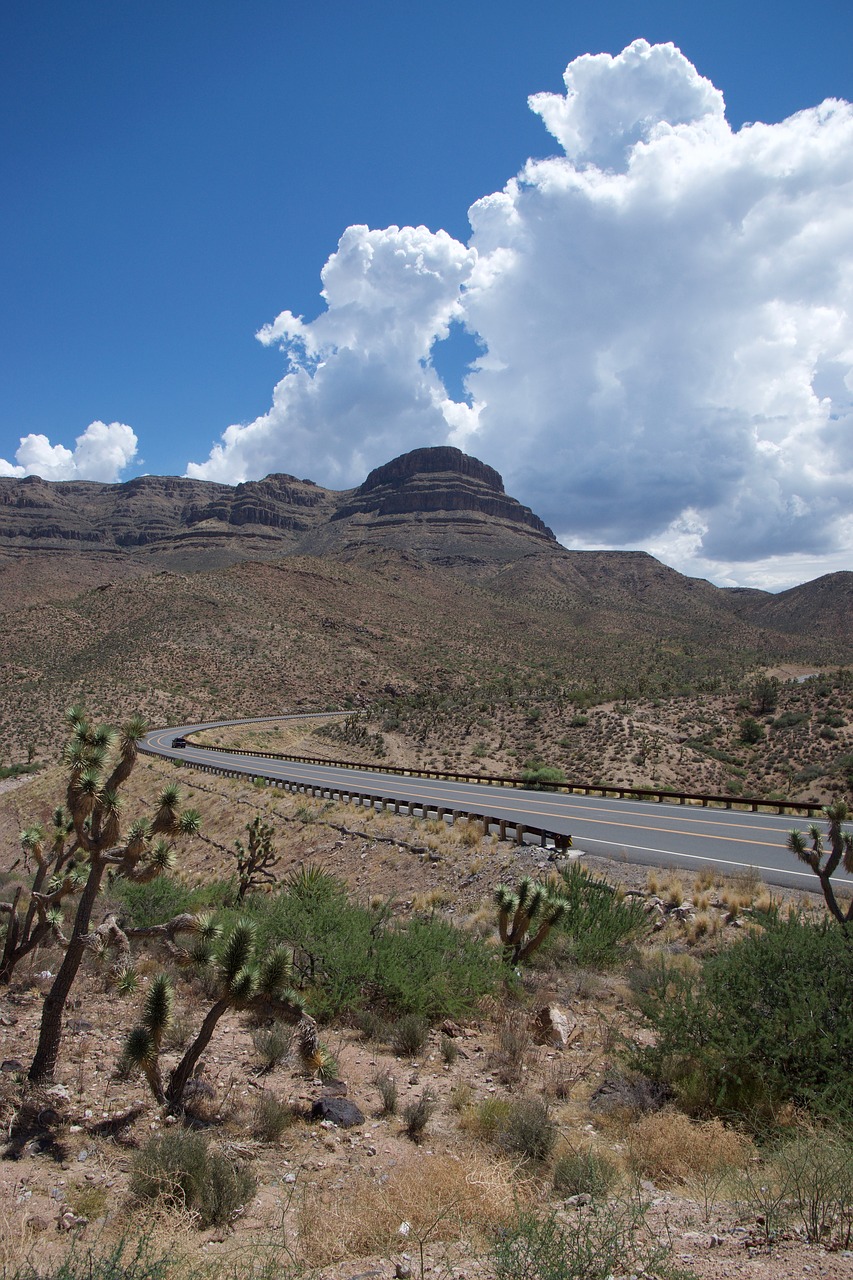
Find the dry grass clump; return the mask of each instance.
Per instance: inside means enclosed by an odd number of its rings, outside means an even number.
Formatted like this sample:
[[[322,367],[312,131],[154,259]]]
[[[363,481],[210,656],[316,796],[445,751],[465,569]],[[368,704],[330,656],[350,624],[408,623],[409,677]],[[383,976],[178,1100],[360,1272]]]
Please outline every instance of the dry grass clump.
[[[292,1108],[284,1101],[272,1092],[263,1091],[257,1098],[252,1109],[250,1131],[253,1137],[260,1141],[272,1144],[277,1143],[286,1128],[293,1123],[294,1115]]]
[[[675,876],[670,876],[662,887],[662,891],[661,895],[666,904],[672,908],[680,907],[684,901],[684,891],[683,884],[679,877]]]
[[[0,1274],[4,1275],[8,1272],[14,1274],[13,1268],[29,1251],[35,1232],[28,1226],[27,1213],[22,1205],[14,1205],[8,1201],[0,1205]]]
[[[507,1010],[499,1019],[496,1027],[494,1047],[488,1063],[496,1073],[503,1084],[508,1085],[518,1084],[536,1052],[532,1036],[529,1015],[522,1009]]]
[[[343,1187],[330,1178],[307,1186],[298,1210],[299,1248],[308,1264],[322,1266],[371,1254],[384,1254],[421,1240],[448,1241],[466,1237],[483,1238],[510,1221],[520,1198],[525,1199],[525,1187],[513,1178],[513,1167],[506,1161],[469,1156],[463,1159],[439,1153],[414,1155],[394,1166],[385,1182],[358,1171]],[[409,1223],[407,1235],[401,1237],[400,1226]]]
[[[655,869],[648,870],[646,878],[646,887],[648,892],[655,896],[660,896],[664,884],[660,872]]]
[[[740,893],[748,903],[752,903],[759,895],[765,891],[765,887],[758,872],[755,868],[749,867],[738,873],[733,879],[733,884],[735,891]]]
[[[755,1152],[754,1144],[746,1136],[725,1126],[716,1118],[703,1122],[695,1122],[681,1112],[670,1109],[645,1116],[633,1124],[628,1136],[628,1162],[632,1169],[659,1184],[684,1183],[744,1167]]]
[[[416,914],[426,914],[450,904],[453,900],[453,896],[448,889],[435,888],[424,892],[419,892],[414,894],[411,901],[412,911]],[[383,907],[385,899],[379,898],[378,905]]]
[[[454,831],[456,838],[463,847],[470,849],[479,847],[483,837],[482,823],[472,819],[468,819],[454,824]]]
[[[542,1088],[543,1096],[547,1099],[562,1102],[571,1097],[579,1083],[583,1081],[593,1068],[595,1061],[594,1055],[590,1055],[581,1060],[576,1060],[562,1056],[555,1058],[546,1066]]]
[[[722,923],[720,916],[715,911],[703,910],[697,912],[687,926],[686,933],[688,941],[693,945],[705,937],[713,937],[721,931]]]

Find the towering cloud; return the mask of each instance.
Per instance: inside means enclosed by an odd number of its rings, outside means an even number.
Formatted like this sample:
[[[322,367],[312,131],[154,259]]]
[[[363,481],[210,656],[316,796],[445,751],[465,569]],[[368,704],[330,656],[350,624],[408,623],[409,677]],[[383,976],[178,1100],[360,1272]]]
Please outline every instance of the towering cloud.
[[[686,549],[718,563],[793,553],[824,554],[850,542],[853,375],[853,114],[849,105],[832,101],[773,126],[751,125],[734,134],[725,122],[722,98],[672,46],[650,47],[640,40],[618,57],[583,57],[566,69],[566,96],[538,95],[530,101],[567,154],[530,165],[499,194],[480,200],[470,212],[483,286],[475,282],[466,299],[466,322],[480,333],[489,350],[468,384],[483,406],[471,444],[511,477],[516,490],[571,542],[621,544],[654,541],[665,558]]]
[[[0,475],[19,477],[34,474],[51,481],[78,479],[115,482],[137,454],[137,437],[129,426],[116,422],[107,424],[95,420],[76,440],[73,452],[61,444],[51,445],[47,437],[41,434],[30,434],[22,438],[16,454],[16,466],[0,458]]]
[[[188,476],[234,482],[281,470],[307,475],[328,485],[342,487],[361,482],[369,469],[405,449],[444,440],[451,424],[469,418],[467,406],[453,403],[428,359],[435,340],[447,336],[451,321],[461,316],[463,286],[469,278],[477,256],[443,231],[394,226],[378,231],[354,225],[347,229],[321,274],[327,310],[310,324],[286,310],[256,335],[265,345],[279,343],[288,356],[289,371],[276,386],[270,411],[246,426],[230,426],[206,463],[188,466]]]
[[[257,336],[282,345],[289,361],[268,413],[248,425],[230,427],[205,463],[189,465],[188,475],[235,481],[280,468],[337,486],[359,483],[369,468],[414,445],[450,442],[466,447],[503,472],[509,488],[573,545],[645,545],[685,569],[748,581],[747,562],[830,556],[840,563],[853,545],[853,109],[834,100],[773,125],[728,126],[722,96],[674,46],[637,41],[620,54],[579,57],[565,71],[566,94],[536,94],[529,100],[563,153],[525,166],[502,190],[472,207],[470,244],[422,228],[348,228],[322,274],[326,310],[311,322],[284,312]],[[467,379],[468,403],[453,402],[429,359],[454,319],[478,337],[484,351]]]

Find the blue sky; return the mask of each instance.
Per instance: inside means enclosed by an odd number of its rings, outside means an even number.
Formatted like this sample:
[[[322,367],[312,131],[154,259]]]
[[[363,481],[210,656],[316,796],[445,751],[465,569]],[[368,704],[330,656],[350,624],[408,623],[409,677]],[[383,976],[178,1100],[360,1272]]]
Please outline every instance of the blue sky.
[[[346,339],[364,358],[356,379],[339,378],[311,418],[297,420],[289,392],[270,425],[272,390],[304,354],[304,336],[280,325],[265,347],[254,335],[286,310],[309,324],[324,313],[320,274],[347,228],[426,227],[470,248],[469,206],[504,188],[529,160],[561,155],[557,126],[527,107],[528,94],[566,94],[563,71],[583,54],[618,54],[635,40],[671,43],[725,98],[727,124],[736,133],[746,121],[776,124],[829,98],[853,99],[850,3],[572,3],[434,2],[301,5],[269,0],[99,3],[48,1],[39,5],[5,5],[0,20],[0,79],[3,175],[0,375],[0,458],[20,474],[19,441],[32,433],[71,451],[91,422],[128,424],[138,441],[119,478],[146,471],[236,480],[273,469],[294,471],[337,488],[360,482],[367,468],[419,443],[439,443],[440,431],[406,407],[425,391],[370,382],[372,366],[396,357],[358,333]],[[530,407],[529,454],[525,421],[515,433],[486,414],[482,433],[460,411],[442,410],[451,437],[504,472],[509,490],[538,510],[571,545],[645,545],[679,567],[723,580],[779,586],[852,564],[838,523],[852,512],[843,487],[783,493],[786,521],[746,519],[750,484],[728,497],[697,475],[679,493],[676,475],[652,476],[639,494],[602,453],[582,465],[584,490],[574,490],[567,470],[577,464],[576,430],[567,425],[564,467],[544,478],[535,466],[538,427],[579,384],[549,385],[533,355],[511,389],[487,369],[462,392],[463,361],[477,350],[472,338],[456,343],[463,327],[495,335],[480,346],[498,352],[502,331],[525,326],[524,287],[500,303],[464,314],[443,309],[426,344],[452,401],[491,403],[476,388]],[[708,470],[743,452],[728,418],[757,411],[750,391],[713,400],[721,434],[698,449]],[[223,431],[264,418],[278,445],[208,458]],[[835,338],[824,375],[836,387],[832,420],[846,428],[845,346]],[[435,272],[469,290],[468,259],[431,241]],[[568,219],[559,253],[577,252],[571,279],[595,251]],[[535,349],[571,363],[559,344],[573,342],[556,314]],[[834,513],[823,537],[803,533],[818,503]],[[848,252],[850,239],[826,231],[826,260]],[[673,355],[651,343],[643,359],[657,367]],[[824,163],[829,174],[848,145],[845,133]],[[480,234],[480,260],[496,248],[490,228]],[[635,474],[671,436],[634,459]],[[657,251],[644,243],[633,277]],[[349,396],[365,396],[362,416],[353,418]],[[385,412],[390,418],[380,433],[364,424]],[[845,302],[834,285],[823,310]],[[725,540],[736,508],[737,539]],[[625,311],[617,287],[610,305]],[[762,443],[767,457],[782,437]],[[604,163],[590,150],[583,163]],[[650,389],[647,420],[656,418]]]

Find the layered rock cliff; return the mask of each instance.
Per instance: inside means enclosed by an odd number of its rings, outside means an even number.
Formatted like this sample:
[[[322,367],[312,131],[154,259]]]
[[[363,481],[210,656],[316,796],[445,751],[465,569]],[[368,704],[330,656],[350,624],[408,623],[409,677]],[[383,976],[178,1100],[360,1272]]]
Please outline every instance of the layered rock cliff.
[[[71,550],[115,555],[134,553],[154,562],[191,568],[195,560],[207,567],[243,559],[269,559],[295,553],[348,554],[359,548],[384,544],[434,561],[508,563],[529,550],[528,544],[554,543],[554,536],[531,510],[507,495],[498,472],[454,448],[426,448],[404,454],[376,470],[354,491],[335,492],[283,473],[233,486],[183,478],[146,476],[115,485],[86,482],[48,482],[34,476],[19,480],[0,477],[0,554]]]

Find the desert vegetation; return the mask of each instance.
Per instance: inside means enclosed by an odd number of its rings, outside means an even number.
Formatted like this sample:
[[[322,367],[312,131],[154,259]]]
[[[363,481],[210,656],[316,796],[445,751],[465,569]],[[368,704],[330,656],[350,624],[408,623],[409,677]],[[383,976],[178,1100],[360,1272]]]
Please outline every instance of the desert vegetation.
[[[18,956],[0,997],[6,1054],[0,1086],[4,1130],[2,1258],[9,1280],[97,1277],[333,1277],[376,1268],[382,1274],[499,1277],[716,1276],[745,1262],[766,1280],[813,1265],[847,1276],[853,1225],[849,1072],[850,929],[824,902],[817,875],[812,896],[769,895],[757,879],[647,872],[500,841],[476,828],[355,809],[183,771],[180,801],[165,764],[135,757],[120,784],[128,813],[159,797],[137,862],[127,862],[127,840],[114,800],[116,768],[128,769],[138,724],[114,738],[75,711],[71,724],[78,751],[0,797],[0,835],[10,852],[4,877],[6,939],[25,937],[26,902],[69,884],[62,901],[79,901],[110,820],[110,853],[68,1002],[51,1078],[27,1079],[44,1008],[73,936],[54,924]],[[157,838],[178,846],[154,853]]]
[[[530,684],[516,678],[478,689],[465,688],[441,693],[383,695],[358,717],[360,745],[329,736],[329,728],[309,721],[228,731],[228,744],[334,759],[349,759],[521,778],[532,788],[544,788],[566,780],[730,796],[755,796],[825,804],[840,800],[853,803],[853,679],[846,667],[798,680],[756,675],[731,680],[730,686],[647,696],[624,690],[618,698],[553,681]],[[742,726],[751,719],[761,732],[752,742]],[[199,740],[213,742],[223,734],[213,730]],[[773,709],[762,714],[759,709],[767,703],[772,688]],[[381,738],[381,752],[369,746]]]

